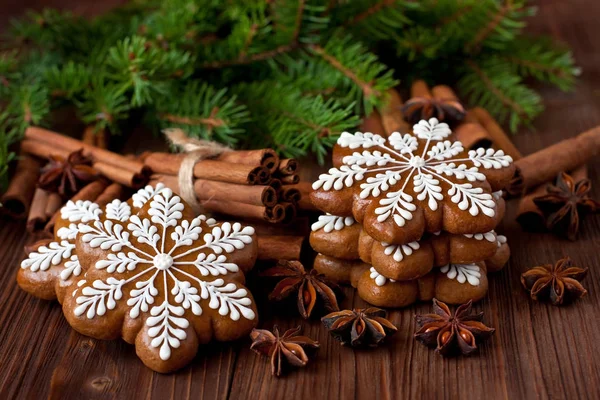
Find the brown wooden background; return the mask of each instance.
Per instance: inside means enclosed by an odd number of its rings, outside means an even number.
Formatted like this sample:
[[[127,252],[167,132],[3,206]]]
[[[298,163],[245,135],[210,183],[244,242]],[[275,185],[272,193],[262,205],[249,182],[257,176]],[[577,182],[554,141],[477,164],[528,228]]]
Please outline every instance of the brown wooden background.
[[[585,222],[579,241],[572,243],[548,235],[524,233],[514,221],[515,204],[511,201],[504,226],[499,230],[508,236],[513,255],[507,268],[491,278],[489,295],[478,307],[486,312],[485,321],[498,331],[475,357],[446,360],[412,340],[415,313],[429,312],[430,304],[424,304],[391,313],[391,319],[399,328],[398,334],[384,346],[374,350],[355,351],[341,346],[330,337],[317,320],[305,321],[270,308],[262,302],[260,326],[270,328],[276,323],[284,328],[302,325],[306,334],[320,341],[322,346],[316,359],[306,368],[279,379],[270,376],[268,360],[260,358],[249,350],[249,340],[233,344],[216,344],[203,347],[191,365],[175,374],[161,375],[148,370],[137,358],[133,347],[121,341],[106,342],[90,339],[72,331],[63,318],[58,304],[39,300],[27,295],[16,287],[15,276],[22,255],[22,245],[28,241],[23,224],[0,220],[0,398],[34,399],[47,397],[54,398],[242,399],[397,398],[480,398],[495,399],[550,398],[555,399],[600,398],[600,217],[592,218]],[[535,123],[535,130],[522,130],[514,140],[525,154],[600,124],[600,0],[544,0],[538,2],[540,9],[529,30],[550,34],[572,46],[583,72],[575,93],[565,94],[553,89],[541,89],[548,109]],[[562,309],[532,302],[521,287],[518,275],[532,266],[551,262],[568,253],[579,265],[590,267],[590,274],[584,282],[590,294],[574,305]],[[71,5],[76,12],[88,14],[98,12],[120,1],[23,0],[0,2],[0,23],[27,7]],[[600,161],[594,160],[590,166],[590,177],[595,184],[594,195],[600,198]],[[362,307],[366,304],[348,289],[342,307]]]

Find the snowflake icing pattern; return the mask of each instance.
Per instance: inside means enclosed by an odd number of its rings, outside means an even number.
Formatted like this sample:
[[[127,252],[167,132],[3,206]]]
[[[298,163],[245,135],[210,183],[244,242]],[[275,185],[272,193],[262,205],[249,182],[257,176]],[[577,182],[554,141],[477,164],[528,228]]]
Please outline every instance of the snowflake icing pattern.
[[[46,245],[42,245],[28,255],[21,263],[21,269],[27,269],[32,273],[43,273],[53,267],[61,267],[58,277],[63,283],[74,277],[80,276],[83,272],[78,257],[75,253],[75,241],[78,231],[78,223],[88,223],[99,220],[103,214],[106,219],[123,222],[129,217],[131,210],[127,204],[117,199],[106,205],[105,214],[96,203],[80,200],[74,202],[70,200],[61,209],[61,219],[69,224],[57,230],[55,240]],[[35,278],[35,282],[38,283],[45,278],[49,279],[44,274],[41,278]],[[53,286],[52,277],[46,284]]]
[[[352,187],[355,181],[364,181],[360,186],[360,198],[376,197],[385,194],[379,201],[379,206],[374,210],[380,223],[391,217],[400,228],[413,218],[413,213],[417,208],[413,196],[408,193],[407,186],[412,183],[412,190],[418,201],[425,202],[429,209],[436,211],[444,197],[442,183],[448,187],[446,194],[461,211],[467,211],[474,217],[481,213],[489,217],[494,217],[496,204],[492,195],[472,183],[486,181],[486,177],[479,169],[499,169],[510,165],[513,159],[501,150],[483,149],[468,151],[468,158],[454,158],[465,150],[459,141],[444,140],[452,133],[446,123],[439,123],[437,119],[432,118],[428,121],[422,120],[413,127],[414,134],[403,134],[395,132],[387,139],[377,134],[358,132],[354,134],[343,132],[337,143],[344,148],[363,150],[344,157],[342,167],[330,169],[327,174],[322,174],[317,181],[313,183],[313,190],[340,190],[346,187]],[[421,148],[420,154],[413,154]],[[425,142],[422,147],[419,140]]]
[[[138,192],[133,198],[133,206],[139,208],[150,200],[148,211],[132,215],[128,203],[122,203],[121,215],[126,216],[123,220],[95,220],[89,224],[79,224],[78,229],[82,235],[81,240],[92,248],[106,251],[107,255],[90,267],[98,278],[81,279],[72,294],[76,304],[72,312],[75,316],[92,319],[104,316],[123,302],[127,304],[129,317],[133,319],[143,316],[152,347],[159,349],[159,356],[164,361],[169,359],[173,348],[178,348],[187,335],[185,329],[191,325],[185,314],[188,309],[195,317],[203,314],[202,300],[208,300],[207,306],[234,321],[244,318],[251,320],[255,319],[252,302],[246,289],[228,281],[227,275],[238,272],[240,267],[229,261],[227,255],[252,243],[253,227],[243,227],[238,223],[224,223],[219,225],[203,216],[196,217],[190,221],[183,219],[184,203],[169,189],[161,186],[156,188],[148,187]],[[105,271],[98,275],[98,270]]]

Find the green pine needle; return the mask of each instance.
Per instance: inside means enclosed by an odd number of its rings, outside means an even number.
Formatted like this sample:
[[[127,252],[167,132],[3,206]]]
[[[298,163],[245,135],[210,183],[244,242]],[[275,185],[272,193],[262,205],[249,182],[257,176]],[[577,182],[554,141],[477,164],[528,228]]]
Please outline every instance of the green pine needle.
[[[191,136],[203,139],[214,140],[233,146],[238,142],[239,136],[245,132],[241,125],[249,121],[249,112],[245,106],[237,102],[236,96],[229,96],[226,89],[218,90],[207,84],[198,81],[194,81],[174,90],[175,95],[161,98],[156,101],[154,114],[158,119],[161,128],[181,128]]]

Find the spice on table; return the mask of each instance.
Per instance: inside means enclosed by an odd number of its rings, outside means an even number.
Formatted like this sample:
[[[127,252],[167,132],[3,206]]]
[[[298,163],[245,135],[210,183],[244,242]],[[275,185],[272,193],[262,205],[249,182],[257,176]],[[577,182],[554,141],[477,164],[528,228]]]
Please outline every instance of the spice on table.
[[[448,356],[460,353],[467,356],[477,350],[477,343],[490,337],[496,329],[488,327],[482,323],[483,313],[471,314],[472,300],[465,304],[460,305],[453,314],[445,303],[434,299],[433,301],[435,314],[418,315],[416,319],[419,329],[415,334],[416,339],[427,346],[432,347],[436,347],[436,351],[444,356]]]
[[[582,268],[574,266],[570,257],[565,257],[557,261],[554,265],[550,264],[534,267],[521,275],[521,281],[525,289],[529,291],[532,299],[537,300],[549,301],[554,305],[558,306],[577,299],[583,296],[587,293],[586,289],[579,283],[587,276],[588,268]]]
[[[545,217],[547,228],[557,233],[564,234],[571,240],[575,240],[579,229],[580,223],[587,214],[600,212],[600,203],[590,197],[591,185],[591,181],[586,177],[581,179],[563,172],[558,175],[555,185],[549,185],[547,188],[547,194],[534,199],[534,202]]]
[[[260,354],[271,357],[271,364],[272,374],[280,377],[287,367],[304,367],[307,363],[309,358],[306,352],[316,351],[319,347],[319,343],[305,336],[297,336],[301,328],[290,329],[280,336],[279,330],[276,325],[272,332],[260,329],[253,329],[250,336],[252,340],[251,349]]]
[[[397,328],[387,319],[387,311],[373,307],[365,309],[343,310],[331,313],[322,318],[323,325],[330,331],[332,336],[344,344],[355,347],[362,346],[368,346],[375,347],[388,336],[397,332]]]
[[[307,272],[302,264],[298,261],[294,261],[280,260],[277,265],[262,272],[261,275],[268,277],[282,277],[269,296],[270,300],[280,301],[294,294],[297,294],[297,303],[298,309],[302,317],[306,319],[310,317],[318,301],[327,312],[339,311],[339,308],[335,292],[338,288],[337,284],[327,281],[323,275],[314,270]]]
[[[41,175],[38,182],[38,186],[43,189],[48,191],[57,193],[66,198],[78,192],[86,184],[96,179],[99,175],[97,171],[92,167],[92,159],[83,154],[83,149],[71,152],[66,158],[58,155],[50,155],[48,164],[42,168]]]

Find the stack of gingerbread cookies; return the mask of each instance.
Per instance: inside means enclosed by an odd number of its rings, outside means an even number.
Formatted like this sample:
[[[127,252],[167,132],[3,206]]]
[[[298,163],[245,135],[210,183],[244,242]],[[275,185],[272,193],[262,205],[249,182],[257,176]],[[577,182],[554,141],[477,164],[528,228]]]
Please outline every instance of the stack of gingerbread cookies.
[[[478,301],[486,295],[488,286],[487,274],[501,269],[511,255],[505,238],[494,231],[502,219],[505,206],[501,191],[515,172],[511,157],[493,149],[465,150],[460,142],[454,140],[448,125],[433,118],[415,124],[411,133],[394,132],[387,137],[370,133],[342,133],[333,152],[333,167],[313,184],[312,203],[325,213],[313,226],[310,241],[313,249],[319,253],[313,266],[332,280],[349,283],[356,287],[361,298],[374,305],[386,307],[400,307],[435,298],[447,303],[458,304],[469,300]]]

